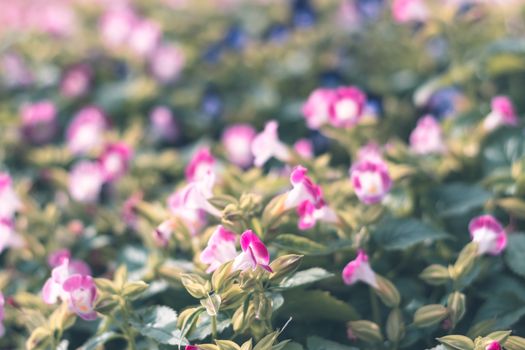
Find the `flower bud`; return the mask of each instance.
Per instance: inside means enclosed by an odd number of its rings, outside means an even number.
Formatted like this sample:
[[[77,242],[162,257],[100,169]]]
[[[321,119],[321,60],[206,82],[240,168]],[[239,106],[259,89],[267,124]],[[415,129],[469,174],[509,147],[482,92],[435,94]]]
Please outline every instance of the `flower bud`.
[[[278,258],[273,261],[270,265],[270,268],[274,271],[270,276],[270,280],[273,282],[277,281],[291,273],[295,271],[298,267],[302,261],[303,255],[288,254],[290,255],[285,255]]]
[[[232,309],[238,307],[243,301],[245,297],[245,294],[238,284],[233,285],[227,290],[221,294],[222,301],[221,306],[222,310],[228,309]]]
[[[462,350],[473,350],[475,345],[473,341],[469,338],[464,336],[458,335],[448,335],[448,336],[437,338],[438,341],[443,344],[453,349]]]
[[[458,322],[462,319],[466,311],[466,299],[464,294],[459,292],[455,292],[450,295],[448,299],[447,306],[449,311],[450,319],[452,322],[452,327],[455,327]]]
[[[413,322],[415,326],[422,328],[429,327],[438,323],[445,319],[449,314],[448,309],[442,305],[438,304],[433,304],[429,305],[425,305],[417,310],[414,316],[414,320]]]
[[[451,276],[455,281],[466,275],[473,267],[477,257],[478,247],[477,243],[473,242],[467,244],[460,253],[456,262],[453,267],[450,271]]]
[[[400,295],[396,287],[387,279],[377,274],[376,276],[378,287],[374,289],[376,293],[385,305],[389,307],[397,307],[400,302]]]
[[[364,320],[360,320],[358,321],[352,321],[348,323],[348,332],[359,339],[365,342],[370,343],[377,343],[383,341],[383,337],[380,330],[379,326],[375,323],[370,321]]]
[[[427,267],[419,276],[423,280],[428,284],[436,286],[446,284],[450,279],[449,270],[445,266],[434,264]]]
[[[189,293],[194,297],[200,299],[206,297],[211,290],[211,284],[207,281],[206,281],[201,277],[195,274],[181,274],[181,281],[184,286]]]
[[[525,338],[520,337],[516,336],[509,336],[505,342],[504,345],[507,350],[520,350],[525,349]]]
[[[124,287],[122,291],[122,296],[123,296],[129,299],[134,299],[138,297],[141,294],[148,288],[148,284],[142,281],[135,281],[133,282],[127,283]]]
[[[386,333],[389,340],[395,343],[398,343],[404,337],[405,333],[405,326],[402,314],[400,308],[394,308],[390,313],[387,320],[386,327]]]

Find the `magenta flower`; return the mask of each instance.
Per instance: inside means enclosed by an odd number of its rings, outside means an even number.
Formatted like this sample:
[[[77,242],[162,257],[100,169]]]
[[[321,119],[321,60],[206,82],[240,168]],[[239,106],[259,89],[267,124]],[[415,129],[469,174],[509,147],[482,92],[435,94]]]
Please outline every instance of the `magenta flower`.
[[[11,219],[17,211],[18,211],[22,208],[22,204],[18,196],[14,190],[12,184],[12,180],[8,173],[0,172],[0,219]]]
[[[14,227],[13,220],[5,218],[0,218],[0,253],[7,248],[19,248],[23,246],[24,242],[22,238],[19,234],[15,232]]]
[[[485,350],[501,350],[503,349],[499,342],[495,341],[485,347]]]
[[[123,142],[118,142],[113,144],[107,145],[99,160],[102,173],[103,173],[104,181],[113,181],[118,179],[125,175],[128,170],[133,153],[132,148]]]
[[[114,8],[106,12],[101,18],[99,24],[99,28],[102,38],[106,45],[113,47],[118,47],[124,45],[127,41],[132,31],[132,29],[137,20],[136,14],[132,10],[127,7],[117,7],[119,8]]]
[[[331,104],[335,100],[336,94],[335,90],[331,89],[322,88],[318,88],[312,92],[305,103],[302,108],[302,112],[306,120],[307,126],[311,129],[318,129],[322,126],[328,122],[330,113]]]
[[[313,146],[312,142],[305,138],[303,138],[299,140],[294,144],[294,149],[302,158],[307,159],[312,159],[314,155]]]
[[[200,258],[201,262],[210,266],[205,272],[210,273],[214,271],[223,264],[235,259],[238,255],[235,244],[236,240],[236,235],[232,232],[219,225],[210,238],[205,249],[201,252]]]
[[[168,107],[160,105],[155,107],[150,114],[150,132],[152,137],[155,141],[159,141],[172,142],[176,140],[180,133],[179,126],[173,115],[171,111]]]
[[[63,284],[63,290],[69,294],[69,306],[76,314],[85,320],[94,320],[97,318],[97,314],[94,310],[94,305],[97,295],[97,290],[94,282],[91,276],[87,276],[78,274],[75,274],[66,279]]]
[[[69,174],[69,192],[72,198],[77,201],[83,203],[93,203],[97,201],[104,181],[104,174],[99,162],[81,161],[75,164]]]
[[[185,170],[185,176],[188,181],[197,181],[209,176],[209,173],[214,173],[215,160],[208,147],[203,147],[198,150],[193,156]]]
[[[254,162],[255,166],[260,167],[264,165],[270,158],[274,157],[284,162],[288,160],[290,156],[289,152],[285,144],[280,141],[277,132],[278,126],[278,122],[274,120],[267,122],[264,130],[255,137],[251,145],[251,152],[255,158]]]
[[[5,300],[4,296],[2,292],[0,292],[0,337],[2,337],[5,333],[5,328],[3,324],[3,322],[5,318],[5,309],[4,311],[5,305]]]
[[[506,96],[497,96],[492,99],[491,106],[491,111],[484,120],[483,125],[484,129],[490,131],[495,129],[500,126],[505,125],[516,126],[519,121],[513,104],[511,100]]]
[[[63,289],[63,285],[68,278],[74,275],[90,275],[90,268],[84,262],[71,264],[69,259],[63,259],[59,266],[54,267],[51,273],[51,277],[45,283],[42,290],[42,296],[45,303],[50,304],[54,304],[61,300],[64,302],[69,302],[69,293]]]
[[[194,345],[187,345],[186,347],[185,345],[185,350],[199,350],[199,347]]]
[[[471,220],[469,224],[469,229],[472,241],[478,243],[478,254],[481,255],[486,254],[497,255],[501,254],[506,247],[507,243],[507,234],[498,220],[490,215],[482,215]]]
[[[224,130],[221,140],[224,147],[226,155],[229,161],[243,168],[251,165],[253,161],[253,156],[250,149],[252,142],[256,135],[255,129],[250,124],[234,124]]]
[[[289,209],[297,207],[305,201],[311,202],[314,207],[320,209],[324,204],[321,188],[310,179],[307,174],[308,170],[302,166],[297,166],[291,173],[290,179],[293,189],[288,192],[285,202],[285,208]]]
[[[46,100],[23,106],[21,111],[22,121],[22,133],[25,139],[26,140],[34,144],[42,144],[51,141],[56,134],[58,126],[56,116],[57,112],[54,103]]]
[[[436,153],[443,153],[445,149],[442,133],[441,126],[432,116],[428,115],[419,120],[416,127],[410,135],[410,147],[413,152],[422,155]]]
[[[348,263],[345,267],[342,273],[343,280],[345,284],[349,285],[353,285],[357,282],[361,281],[369,285],[374,288],[378,288],[378,284],[375,273],[372,269],[370,265],[368,256],[365,251],[359,250],[356,258]]]
[[[233,270],[240,270],[244,271],[251,268],[253,271],[259,266],[268,271],[273,272],[269,265],[270,257],[267,248],[257,235],[250,230],[246,230],[241,236],[240,241],[242,251],[235,259],[233,265]]]
[[[142,19],[135,23],[131,31],[130,35],[128,39],[128,44],[131,49],[137,54],[141,56],[149,56],[155,50],[159,43],[161,38],[162,34],[160,27],[157,23],[147,19]]]
[[[84,95],[88,91],[92,76],[92,71],[89,65],[85,64],[77,64],[67,69],[64,73],[60,83],[60,91],[62,95],[71,98],[75,98]]]
[[[310,229],[315,225],[318,220],[326,222],[335,223],[338,221],[336,213],[330,208],[326,205],[324,205],[320,208],[317,209],[310,201],[303,201],[297,208],[297,212],[299,216],[299,220],[298,225],[299,229],[304,230]]]
[[[168,208],[172,214],[176,216],[181,219],[192,235],[197,234],[204,226],[206,222],[206,213],[204,210],[200,209],[187,208],[185,205],[186,188],[182,188],[171,195],[168,199]]]
[[[429,11],[423,0],[394,0],[392,7],[392,12],[394,20],[399,23],[413,22],[414,21],[418,22],[422,22],[426,21],[429,15]]]
[[[335,90],[335,95],[329,109],[329,121],[333,126],[351,128],[358,124],[362,118],[367,99],[365,94],[358,88],[353,86],[348,87],[340,87]]]
[[[100,108],[94,106],[87,106],[77,112],[74,118],[70,123],[67,129],[66,134],[67,144],[70,151],[74,154],[85,154],[96,148],[101,146],[104,140],[103,137],[104,132],[107,126],[107,120]]]
[[[350,168],[350,180],[354,188],[355,193],[361,202],[368,205],[381,202],[381,201],[390,190],[392,186],[392,181],[388,171],[388,169],[384,161],[370,160],[359,161]]]
[[[149,59],[149,63],[150,71],[157,80],[163,83],[167,83],[176,79],[180,74],[185,63],[185,58],[181,49],[177,46],[164,44],[153,51]]]

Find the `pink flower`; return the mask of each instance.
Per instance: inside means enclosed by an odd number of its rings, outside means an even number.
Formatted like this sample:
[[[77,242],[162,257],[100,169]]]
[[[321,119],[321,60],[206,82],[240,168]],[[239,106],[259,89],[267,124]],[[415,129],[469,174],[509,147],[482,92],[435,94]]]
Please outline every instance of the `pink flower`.
[[[106,12],[101,18],[99,24],[99,28],[102,38],[106,45],[111,46],[120,46],[126,43],[131,33],[133,27],[137,20],[136,14],[130,9],[126,7],[120,7],[118,8],[114,8]]]
[[[0,218],[0,253],[5,249],[10,247],[13,248],[18,248],[22,247],[24,242],[22,238],[19,234],[15,232],[14,227],[12,220],[4,218]]]
[[[161,82],[166,83],[173,81],[178,77],[185,63],[185,58],[181,49],[177,46],[164,44],[153,51],[152,55],[151,55],[149,64],[151,72],[156,79]]]
[[[136,228],[138,221],[138,217],[136,211],[136,207],[141,201],[143,197],[143,192],[138,192],[133,194],[125,200],[122,207],[121,216],[123,220],[128,226],[132,228]]]
[[[60,83],[60,90],[61,94],[67,97],[73,98],[78,97],[84,95],[88,91],[91,80],[92,72],[90,67],[86,64],[79,64],[73,66],[69,68],[65,71]]]
[[[293,189],[288,192],[285,202],[285,208],[290,209],[298,206],[305,201],[310,201],[315,208],[321,208],[324,204],[321,188],[312,181],[307,175],[308,170],[302,166],[297,166],[291,173],[290,179]]]
[[[203,147],[198,150],[193,156],[185,170],[185,176],[188,181],[194,181],[202,179],[206,177],[209,173],[214,171],[215,160],[208,147]]]
[[[490,215],[482,215],[471,220],[469,224],[469,229],[472,241],[478,243],[478,254],[482,255],[487,253],[493,255],[500,255],[506,247],[507,243],[507,234],[497,219]]]
[[[85,320],[94,320],[97,318],[97,314],[94,310],[94,305],[97,295],[97,290],[94,282],[91,276],[88,276],[79,274],[75,274],[64,280],[63,287],[64,292],[68,293],[70,308],[79,316]]]
[[[502,347],[499,342],[495,341],[485,347],[485,350],[502,350]]]
[[[379,203],[390,190],[392,186],[392,181],[386,165],[383,161],[371,160],[359,161],[350,168],[350,180],[354,188],[356,194],[360,201],[367,205]]]
[[[360,148],[357,153],[357,161],[371,161],[384,162],[382,156],[382,150],[380,146],[376,143],[374,142],[369,142],[368,144]]]
[[[166,247],[168,244],[171,237],[173,233],[174,225],[173,221],[170,219],[171,220],[166,220],[156,227],[156,228],[153,232],[153,237],[155,241],[158,245],[162,247]]]
[[[419,120],[416,127],[410,135],[410,147],[413,152],[422,155],[436,153],[444,153],[445,147],[440,124],[431,116],[427,115]]]
[[[193,345],[187,345],[186,347],[185,345],[185,350],[199,350],[201,349],[197,346]]]
[[[302,112],[305,117],[307,125],[310,129],[318,129],[329,121],[330,109],[331,105],[336,98],[336,94],[335,90],[331,89],[322,88],[318,88],[312,92],[305,103],[302,108]]]
[[[313,145],[311,141],[307,139],[303,138],[299,140],[294,144],[294,149],[302,158],[307,159],[312,159],[314,155],[313,149]]]
[[[303,201],[297,208],[297,212],[299,216],[299,220],[298,225],[299,229],[304,230],[310,229],[315,225],[318,220],[326,222],[336,223],[338,219],[336,213],[330,208],[326,205],[324,205],[320,208],[316,209],[312,203],[308,201]]]
[[[74,154],[84,154],[102,145],[103,141],[103,134],[107,126],[107,122],[105,116],[99,108],[95,106],[88,106],[81,109],[70,123],[67,129],[66,134],[67,144],[70,151]]]
[[[12,186],[12,180],[10,176],[6,173],[0,172],[0,219],[11,219],[17,211],[18,211],[22,208],[22,204],[18,196],[14,190]]]
[[[254,138],[251,147],[251,152],[255,158],[254,162],[255,166],[260,167],[264,165],[270,158],[274,157],[284,162],[288,160],[290,156],[289,152],[285,144],[280,141],[277,133],[278,125],[277,121],[273,120],[266,124],[265,129]]]
[[[61,265],[67,260],[69,265],[68,266],[70,270],[83,275],[91,275],[91,269],[84,261],[71,258],[71,252],[67,249],[61,249],[51,253],[48,257],[48,265],[53,268]]]
[[[128,44],[133,51],[137,54],[141,56],[148,56],[155,50],[158,45],[162,35],[161,30],[158,24],[150,20],[146,19],[142,19],[137,23],[133,26],[132,30],[128,39]]]
[[[83,203],[93,203],[97,201],[104,181],[104,176],[103,171],[98,163],[87,161],[80,161],[73,166],[69,176],[69,192],[72,198],[77,201]]]
[[[33,81],[33,77],[31,72],[26,64],[23,60],[22,57],[14,53],[9,52],[2,55],[0,63],[3,81],[5,81],[6,86],[10,87],[29,86]],[[0,18],[0,22],[2,22],[2,18]]]
[[[359,123],[363,116],[363,112],[366,104],[366,95],[357,87],[349,86],[351,87],[340,87],[335,90],[335,95],[329,109],[329,120],[331,124],[337,127],[345,127],[349,128],[353,127]]]
[[[273,272],[269,265],[270,256],[266,247],[255,233],[250,230],[246,230],[241,236],[240,241],[242,252],[235,259],[233,265],[233,270],[240,270],[244,271],[251,268],[253,271],[259,266],[268,271]]]
[[[118,179],[125,175],[128,170],[133,153],[132,148],[123,142],[119,142],[108,145],[101,156],[99,160],[102,173],[103,173],[104,181],[113,181]]]
[[[250,148],[252,142],[255,137],[256,133],[255,129],[250,124],[235,124],[227,128],[226,128],[222,135],[222,143],[225,149],[225,152],[228,159],[235,164],[241,167],[247,167],[252,164],[253,158]]]
[[[348,285],[352,285],[359,281],[361,281],[369,285],[374,288],[378,288],[378,283],[375,274],[370,265],[368,256],[365,251],[359,250],[356,258],[348,263],[343,270],[342,275],[344,283]]]
[[[423,0],[394,0],[392,7],[393,16],[395,21],[399,23],[403,23],[415,21],[424,22],[428,18],[429,14],[428,9]]]
[[[518,118],[513,104],[511,100],[506,96],[497,96],[492,99],[491,106],[492,109],[483,122],[483,126],[486,130],[490,131],[495,129],[500,126],[505,125],[516,126],[518,123]]]
[[[192,235],[197,234],[204,226],[206,222],[206,212],[201,209],[194,209],[185,207],[185,202],[186,188],[182,188],[171,195],[168,199],[168,207],[171,213],[181,219]]]
[[[50,304],[56,304],[60,298],[64,302],[69,302],[69,294],[64,290],[63,285],[68,278],[74,275],[86,275],[90,274],[89,266],[82,262],[74,264],[71,264],[69,259],[65,258],[58,266],[54,267],[51,273],[51,277],[45,283],[42,290],[42,296],[45,303]]]
[[[161,141],[172,142],[176,140],[180,132],[179,127],[171,111],[168,107],[164,106],[157,106],[150,112],[150,131],[154,140]]]
[[[208,241],[207,246],[202,252],[200,256],[201,262],[210,266],[205,272],[210,273],[214,271],[223,264],[235,259],[237,256],[237,252],[235,244],[236,240],[236,235],[232,232],[226,230],[223,226],[219,225]]]
[[[22,114],[22,134],[26,140],[34,144],[42,144],[51,141],[58,129],[55,104],[48,100],[26,105],[22,107],[21,116]]]

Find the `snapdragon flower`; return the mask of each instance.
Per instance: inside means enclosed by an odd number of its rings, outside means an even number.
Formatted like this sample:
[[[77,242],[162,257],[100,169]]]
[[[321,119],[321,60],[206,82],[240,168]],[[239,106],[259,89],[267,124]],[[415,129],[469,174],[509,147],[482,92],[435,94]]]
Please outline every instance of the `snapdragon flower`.
[[[82,203],[93,203],[97,201],[104,181],[104,174],[99,162],[81,161],[74,165],[70,172],[68,186],[71,197],[75,200]]]
[[[375,272],[372,269],[370,265],[368,256],[365,251],[359,250],[356,258],[348,263],[343,270],[342,275],[344,283],[348,285],[352,285],[360,281],[364,282],[374,288],[378,288],[378,284]]]
[[[244,168],[250,166],[253,161],[253,156],[250,147],[256,135],[255,129],[250,124],[234,124],[225,129],[222,135],[222,143],[225,149],[226,156],[228,160],[237,165]]]
[[[173,81],[180,75],[185,63],[185,58],[181,49],[174,45],[163,44],[154,50],[149,58],[149,68],[154,77],[159,81],[163,83],[167,83]]]
[[[355,192],[360,201],[367,205],[379,203],[386,195],[390,190],[392,186],[392,181],[388,171],[387,165],[384,161],[375,159],[364,159],[353,165],[350,170],[350,180],[353,186]]]
[[[434,154],[444,153],[445,148],[445,144],[444,144],[441,126],[431,115],[426,115],[418,121],[417,125],[410,135],[410,148],[414,153],[422,155],[435,153]]]
[[[302,108],[302,112],[306,120],[307,126],[311,129],[318,129],[325,124],[328,123],[330,112],[330,108],[333,101],[336,95],[335,90],[331,89],[323,88],[318,88],[311,93]]]
[[[358,124],[362,118],[367,99],[365,94],[358,88],[353,86],[347,87],[340,87],[335,90],[335,96],[331,103],[329,111],[329,121],[333,126],[338,127],[351,128]]]
[[[280,141],[277,133],[278,125],[278,121],[272,120],[266,124],[265,129],[254,138],[251,145],[251,151],[255,159],[254,162],[255,166],[260,167],[264,165],[270,158],[274,157],[284,162],[288,161],[290,157],[290,153],[285,144]]]
[[[305,201],[311,202],[315,208],[321,208],[324,204],[321,188],[311,180],[311,179],[307,174],[308,170],[302,166],[297,166],[292,172],[290,176],[290,181],[293,187],[288,193],[285,202],[285,208],[289,209],[297,207]]]
[[[497,96],[492,99],[491,104],[491,111],[486,117],[483,122],[483,126],[486,131],[491,131],[503,125],[516,126],[519,121],[513,104],[511,100],[506,96]]]
[[[472,241],[478,243],[478,255],[488,254],[493,255],[499,255],[505,250],[507,243],[507,234],[498,220],[490,215],[482,215],[471,220],[469,224],[469,229]]]
[[[103,134],[107,126],[106,118],[101,109],[95,106],[87,106],[78,111],[66,130],[67,145],[70,151],[74,154],[85,154],[96,148],[101,146],[103,142]]]
[[[105,181],[113,181],[118,179],[125,175],[128,170],[133,153],[133,151],[130,146],[123,142],[118,142],[107,145],[100,158],[99,161],[102,173]]]
[[[205,249],[201,252],[200,258],[201,262],[210,266],[205,272],[210,273],[214,271],[223,264],[235,259],[238,254],[235,244],[236,240],[236,235],[232,232],[219,225],[210,238]]]
[[[189,181],[196,181],[201,180],[209,175],[210,172],[214,172],[215,163],[215,159],[207,147],[203,147],[198,149],[186,167],[185,172],[186,179]]]
[[[236,257],[232,266],[233,270],[238,270],[245,271],[249,269],[255,270],[259,266],[267,271],[272,272],[272,270],[269,265],[270,257],[266,246],[253,231],[247,229],[241,236],[240,241],[242,252]]]

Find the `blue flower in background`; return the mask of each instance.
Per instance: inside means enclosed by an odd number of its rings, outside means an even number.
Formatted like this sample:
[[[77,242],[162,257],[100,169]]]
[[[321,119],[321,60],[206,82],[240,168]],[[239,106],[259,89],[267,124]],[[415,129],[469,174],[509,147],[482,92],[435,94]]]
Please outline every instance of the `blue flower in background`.
[[[248,40],[248,36],[245,30],[238,24],[233,24],[235,25],[230,26],[226,33],[225,38],[224,36],[223,42],[224,46],[235,51],[242,51],[245,47]]]
[[[263,36],[265,41],[282,44],[286,42],[288,38],[290,33],[290,29],[285,25],[280,23],[276,23],[276,24],[271,25],[267,30]]]
[[[369,20],[374,20],[378,19],[382,12],[384,8],[384,0],[355,0],[355,6],[358,12],[364,19]]]
[[[217,89],[212,86],[208,86],[205,90],[202,96],[201,101],[201,110],[207,119],[213,120],[219,118],[222,113],[224,106],[223,102],[220,96],[217,91]]]
[[[310,0],[292,0],[291,9],[292,12],[291,21],[294,27],[302,28],[306,28],[311,27],[316,23],[317,16],[313,7]]]
[[[458,88],[454,87],[448,87],[439,90],[432,95],[427,105],[427,112],[440,119],[454,116],[456,114],[460,100],[464,97],[462,93]]]

